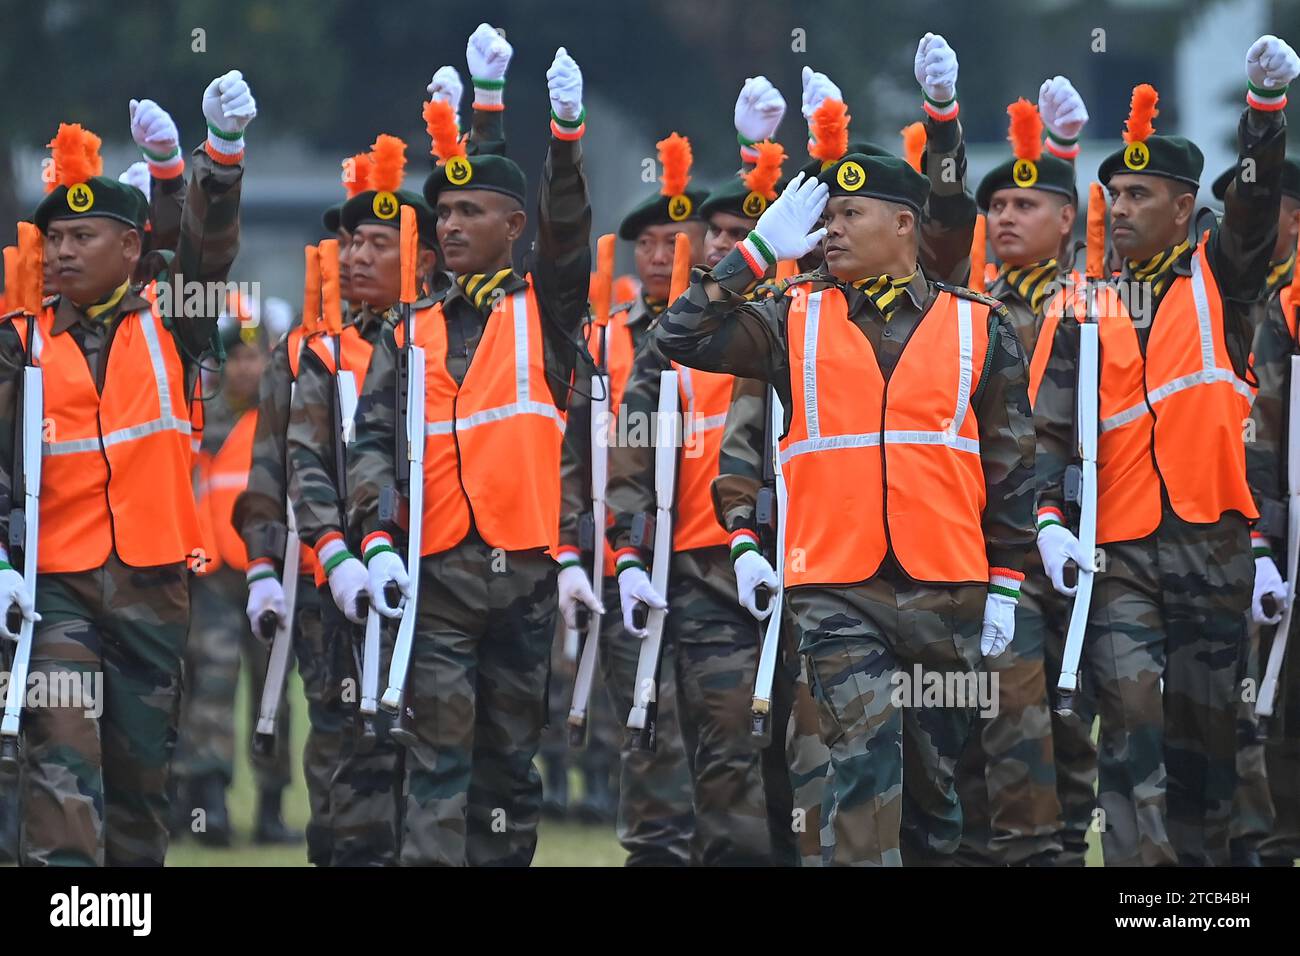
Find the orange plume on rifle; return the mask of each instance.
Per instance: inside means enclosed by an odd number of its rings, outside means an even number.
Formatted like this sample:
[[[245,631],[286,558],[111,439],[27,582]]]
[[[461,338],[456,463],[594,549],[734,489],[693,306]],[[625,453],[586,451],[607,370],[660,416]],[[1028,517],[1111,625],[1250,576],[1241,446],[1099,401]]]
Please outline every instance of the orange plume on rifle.
[[[1087,214],[1086,243],[1086,257],[1085,274],[1089,279],[1102,279],[1105,273],[1105,220],[1106,212],[1105,195],[1101,184],[1095,181],[1090,184]]]
[[[595,325],[603,327],[608,324],[612,304],[615,249],[616,238],[614,234],[601,235],[597,241],[596,269],[591,287],[590,297]]]
[[[901,132],[903,142],[904,156],[909,165],[917,172],[921,172],[921,161],[927,142],[927,131],[924,123],[918,121],[908,125]]]
[[[794,277],[799,272],[797,260],[789,259],[782,259],[777,262],[776,266],[775,277],[777,281],[784,281]]]
[[[44,284],[44,238],[37,226],[29,222],[19,222],[17,226],[18,267],[19,281],[17,306],[32,315],[39,315],[42,307]]]
[[[339,269],[338,239],[324,239],[318,244],[320,263],[322,325],[327,334],[337,336],[342,333],[342,314]]]
[[[321,304],[321,281],[319,259],[319,251],[315,245],[306,245],[305,250],[305,275],[302,323],[305,334],[314,334],[320,328]]]
[[[400,228],[399,239],[401,287],[400,294],[400,302],[408,304],[414,303],[418,297],[418,228],[415,208],[406,204],[400,207]]]
[[[969,288],[973,291],[984,293],[986,287],[986,265],[987,261],[986,246],[987,226],[986,217],[982,214],[978,214],[975,222],[970,253],[970,267]]]
[[[685,233],[678,232],[675,238],[674,259],[670,286],[669,303],[674,302],[688,289],[691,265],[691,246],[689,237]]]
[[[5,246],[3,250],[3,263],[5,282],[5,288],[0,291],[0,314],[6,314],[18,308],[18,304],[15,300],[18,286],[18,251],[16,246]]]

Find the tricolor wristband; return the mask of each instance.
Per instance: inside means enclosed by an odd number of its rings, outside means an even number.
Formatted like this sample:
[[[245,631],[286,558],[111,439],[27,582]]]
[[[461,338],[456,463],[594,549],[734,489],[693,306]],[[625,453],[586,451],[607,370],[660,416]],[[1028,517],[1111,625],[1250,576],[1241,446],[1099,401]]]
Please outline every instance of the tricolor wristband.
[[[756,141],[749,140],[738,131],[737,136],[742,164],[756,164],[759,158],[759,154],[756,148]]]
[[[585,132],[585,122],[586,112],[584,106],[576,120],[566,120],[560,117],[552,109],[551,114],[551,132],[556,139],[571,141],[581,139]]]
[[[923,92],[923,108],[927,115],[938,122],[945,122],[955,119],[959,112],[959,103],[955,97],[946,101],[939,101],[933,99]]]
[[[391,536],[384,531],[375,531],[363,538],[362,547],[363,562],[368,566],[374,556],[384,551],[395,552]]]
[[[141,151],[145,159],[152,177],[160,180],[176,178],[183,174],[185,165],[183,155],[178,147],[170,156],[164,157],[143,149]]]
[[[251,561],[246,569],[246,584],[251,584],[256,581],[264,579],[277,577],[273,562],[268,558],[260,558]]]
[[[616,551],[614,556],[616,571],[616,576],[631,568],[638,568],[644,570],[645,566],[641,558],[639,550],[633,547],[628,547]]]
[[[205,150],[214,161],[223,165],[236,165],[242,162],[244,154],[244,138],[242,132],[230,133],[222,131],[209,123],[207,139],[205,143]]]
[[[350,558],[354,557],[348,550],[340,532],[330,532],[323,536],[318,542],[315,548],[317,558],[325,575],[329,575],[333,569]]]
[[[1255,558],[1266,557],[1272,557],[1272,553],[1271,546],[1267,537],[1261,533],[1251,532],[1251,539],[1252,553]]]
[[[504,111],[504,91],[505,79],[496,80],[471,77],[475,95],[472,109],[487,111]]]
[[[1047,150],[1056,157],[1072,162],[1079,154],[1081,149],[1077,137],[1070,139],[1059,138],[1049,130],[1046,140]]]
[[[1246,99],[1249,106],[1254,109],[1266,112],[1274,112],[1284,109],[1287,104],[1287,86],[1274,90],[1265,89],[1248,82],[1248,88]]]
[[[1065,526],[1064,515],[1058,508],[1052,507],[1043,507],[1039,509],[1037,519],[1037,530],[1041,531],[1046,527],[1053,525]]]
[[[988,593],[1011,598],[1013,600],[1018,600],[1020,593],[1020,588],[1025,576],[1023,573],[1006,568],[989,568]]]
[[[558,565],[561,570],[571,567],[580,566],[581,562],[581,553],[577,548],[570,546],[562,546],[557,549],[555,559]]]
[[[0,571],[10,570],[14,570],[11,564],[6,560],[0,559]]]
[[[756,231],[751,231],[746,239],[741,242],[738,247],[746,263],[757,278],[762,278],[766,273],[777,261],[777,257],[771,248]]]
[[[733,563],[743,554],[749,551],[759,552],[760,549],[756,535],[748,529],[739,529],[730,535],[730,558]]]

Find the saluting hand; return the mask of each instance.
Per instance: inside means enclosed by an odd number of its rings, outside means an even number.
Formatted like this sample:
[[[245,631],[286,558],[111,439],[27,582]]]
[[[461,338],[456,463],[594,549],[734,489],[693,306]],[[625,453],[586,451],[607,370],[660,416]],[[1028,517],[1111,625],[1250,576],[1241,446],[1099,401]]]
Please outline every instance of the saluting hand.
[[[826,228],[816,228],[827,202],[829,187],[814,177],[805,179],[802,171],[792,179],[780,196],[771,204],[759,219],[754,231],[771,252],[774,260],[800,258],[815,248],[826,236]]]

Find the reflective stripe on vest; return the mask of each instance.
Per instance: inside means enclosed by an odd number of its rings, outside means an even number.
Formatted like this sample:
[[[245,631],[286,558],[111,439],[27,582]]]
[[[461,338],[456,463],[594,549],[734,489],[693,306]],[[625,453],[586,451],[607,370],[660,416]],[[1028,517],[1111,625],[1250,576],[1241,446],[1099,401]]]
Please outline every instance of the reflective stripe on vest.
[[[220,449],[212,459],[208,474],[206,499],[218,552],[224,564],[241,571],[245,570],[248,562],[246,546],[232,521],[235,503],[240,493],[247,487],[253,452],[253,445],[257,421],[257,410],[253,409],[244,413],[234,425]]]
[[[870,579],[890,550],[904,570],[915,580],[947,583],[988,581],[988,567],[981,520],[986,496],[981,462],[978,423],[971,405],[988,352],[988,306],[941,291],[913,330],[887,383],[867,334],[849,319],[846,297],[836,288],[811,293],[805,286],[794,298],[786,320],[793,403],[790,430],[781,442],[782,463],[789,492],[785,564],[785,585],[848,585]]]

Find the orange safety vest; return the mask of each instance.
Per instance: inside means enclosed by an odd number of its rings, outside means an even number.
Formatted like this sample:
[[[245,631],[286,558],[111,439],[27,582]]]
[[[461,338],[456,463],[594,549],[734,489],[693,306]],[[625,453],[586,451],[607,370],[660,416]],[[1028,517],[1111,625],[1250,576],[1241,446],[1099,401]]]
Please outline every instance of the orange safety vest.
[[[1258,517],[1246,478],[1243,428],[1256,390],[1233,371],[1226,348],[1221,295],[1207,259],[1203,236],[1191,262],[1191,275],[1174,277],[1154,316],[1144,359],[1132,320],[1119,293],[1112,285],[1099,288],[1095,307],[1099,320],[1100,364],[1097,529],[1097,544],[1140,539],[1156,531],[1162,517],[1162,487],[1176,515],[1192,524],[1216,523],[1227,511],[1236,511],[1251,520]],[[1081,290],[1075,292],[1071,302],[1074,315],[1085,315]],[[1058,321],[1064,299],[1059,296],[1048,307],[1052,322]]]
[[[193,455],[192,481],[200,532],[200,553],[195,555],[189,566],[195,574],[200,576],[213,573],[224,565],[212,519],[212,511],[209,499],[211,470],[213,455],[201,449]]]
[[[635,346],[632,333],[627,324],[630,310],[624,309],[611,316],[605,335],[606,349],[605,361],[609,372],[611,433],[615,427],[627,382],[630,376],[635,354]],[[614,552],[602,530],[599,534],[604,543],[605,563],[605,575],[612,577],[615,573]],[[598,357],[599,345],[598,328],[593,324],[588,326],[588,348],[593,358]],[[613,524],[613,516],[607,512],[607,527]]]
[[[426,385],[422,557],[446,551],[458,545],[470,530],[471,520],[487,545],[510,551],[557,547],[560,502],[560,460],[564,420],[549,389],[545,367],[541,320],[530,276],[526,288],[502,299],[489,315],[481,339],[460,386],[446,370],[447,344],[446,323],[441,301],[412,315],[413,341],[425,349]],[[400,323],[394,331],[399,349],[404,343],[405,329]]]
[[[288,364],[294,382],[299,377],[302,349],[309,347],[320,357],[328,370],[333,370],[333,358],[332,343],[319,342],[320,348],[316,348],[316,341],[323,338],[323,334],[307,336],[301,323],[288,333],[287,350]],[[370,351],[373,347],[361,337],[355,326],[346,326],[343,332],[341,342],[341,353],[345,369],[355,369],[355,363],[360,363],[360,372],[357,376],[357,386],[359,392],[369,363]],[[324,585],[327,579],[312,547],[305,541],[300,548],[300,573],[311,573],[315,584],[318,588]],[[355,344],[354,339],[366,347],[364,351]],[[288,465],[286,461],[286,482]]]
[[[788,497],[784,585],[849,585],[871,578],[890,549],[906,573],[920,582],[987,582],[989,570],[981,521],[986,499],[977,420],[970,400],[977,393],[988,352],[988,305],[941,290],[911,335],[887,384],[868,338],[849,318],[846,298],[836,287],[814,292],[805,284],[794,288],[786,326],[792,391],[792,423],[780,446]]]
[[[679,403],[682,425],[682,452],[679,462],[673,535],[673,551],[678,552],[729,544],[729,534],[718,521],[712,502],[711,487],[719,472],[720,449],[735,376],[692,369],[674,362],[673,367],[678,373]]]
[[[1053,341],[1059,324],[1060,308],[1059,299],[1068,292],[1081,291],[1085,280],[1084,276],[1076,271],[1072,271],[1060,281],[1062,287],[1044,307],[1044,317],[1037,336],[1034,349],[1029,361],[1029,372],[1028,390],[1031,407],[1036,403],[1037,394],[1051,354]]]
[[[241,416],[212,460],[208,472],[206,500],[217,552],[224,564],[242,572],[247,568],[248,559],[246,547],[232,520],[236,500],[247,486],[251,466],[254,438],[258,415],[254,408]]]
[[[175,344],[156,306],[119,317],[107,363],[103,392],[98,392],[84,355],[70,334],[53,335],[54,309],[46,306],[37,322],[31,352],[43,370],[45,438],[42,468],[38,573],[72,573],[101,567],[114,550],[127,566],[150,567],[185,562],[202,543],[190,472],[194,453],[190,441],[193,428],[186,394],[184,368]],[[15,329],[27,347],[27,321],[16,321]],[[152,283],[143,293],[152,305],[156,298]]]

